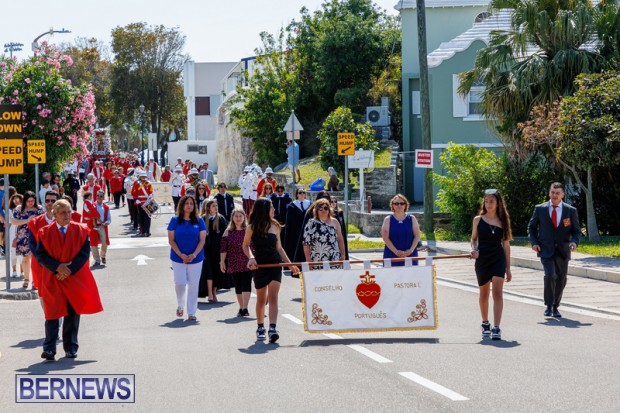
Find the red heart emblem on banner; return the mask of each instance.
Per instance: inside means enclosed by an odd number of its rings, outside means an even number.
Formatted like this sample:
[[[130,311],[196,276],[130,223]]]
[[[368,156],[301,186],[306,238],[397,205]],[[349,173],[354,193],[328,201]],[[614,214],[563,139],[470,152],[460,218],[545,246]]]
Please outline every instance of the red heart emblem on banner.
[[[381,293],[381,286],[374,281],[375,275],[370,275],[369,271],[366,271],[365,275],[359,276],[362,280],[356,288],[356,294],[359,301],[368,308],[371,309],[379,300]]]

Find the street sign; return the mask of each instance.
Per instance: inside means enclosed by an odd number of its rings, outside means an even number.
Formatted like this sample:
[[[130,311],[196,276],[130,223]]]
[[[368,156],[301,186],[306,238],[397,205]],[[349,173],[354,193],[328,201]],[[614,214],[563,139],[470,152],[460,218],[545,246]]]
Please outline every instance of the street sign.
[[[0,139],[0,174],[24,174],[23,144],[23,139]]]
[[[23,138],[23,128],[22,105],[0,105],[0,138],[17,139]]]
[[[356,169],[363,169],[374,168],[374,151],[370,150],[356,150],[353,156],[349,156],[348,160],[348,164],[349,168]]]
[[[27,140],[27,162],[30,164],[46,164],[46,141],[41,139],[36,140]]]
[[[293,132],[302,131],[304,130],[301,124],[293,112],[288,119],[286,124],[283,129],[284,132]],[[300,139],[297,136],[296,139]]]
[[[150,132],[152,133],[148,133],[148,151],[153,151],[158,150],[157,139],[157,133],[156,133]]]
[[[433,168],[433,150],[415,150],[415,167],[422,168]]]
[[[338,133],[338,146],[337,151],[339,156],[351,155],[355,155],[355,133]]]

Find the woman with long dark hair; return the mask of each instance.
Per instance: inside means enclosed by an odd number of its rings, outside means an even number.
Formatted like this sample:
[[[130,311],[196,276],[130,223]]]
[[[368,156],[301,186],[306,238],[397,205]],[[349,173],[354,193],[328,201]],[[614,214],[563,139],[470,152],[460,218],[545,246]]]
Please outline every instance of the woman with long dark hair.
[[[17,226],[15,244],[16,254],[22,256],[22,268],[24,272],[24,279],[22,287],[27,290],[30,280],[30,261],[33,254],[29,245],[29,237],[30,231],[28,227],[28,222],[34,218],[45,213],[45,212],[37,202],[35,193],[31,191],[26,191],[23,196],[22,204],[15,207],[10,224]]]
[[[257,298],[256,303],[256,316],[258,324],[256,334],[258,340],[266,340],[266,331],[264,325],[264,316],[266,300],[269,299],[269,328],[268,335],[270,343],[275,343],[279,338],[279,333],[276,326],[278,313],[278,295],[282,278],[282,267],[268,268],[258,268],[258,265],[284,263],[291,263],[280,242],[280,225],[274,217],[275,210],[270,199],[264,198],[259,198],[254,205],[243,242],[243,252],[248,258],[248,268],[254,271],[254,280]],[[298,267],[290,265],[289,269],[295,274],[299,273]],[[249,248],[252,242],[254,251]]]
[[[199,297],[203,297],[208,296],[208,302],[214,303],[218,302],[216,293],[218,289],[230,289],[232,286],[232,278],[221,272],[220,261],[221,240],[224,232],[228,224],[226,220],[222,215],[218,213],[218,206],[216,200],[209,200],[203,204],[201,216],[203,217],[207,227],[207,236],[204,248],[206,261],[203,266],[200,283],[199,292]]]
[[[172,264],[177,302],[176,317],[183,317],[183,311],[185,304],[187,305],[188,321],[196,321],[196,315],[198,295],[198,289],[202,266],[205,257],[203,248],[206,237],[206,227],[202,218],[198,216],[198,212],[194,198],[190,196],[185,196],[180,199],[176,214],[172,217],[168,226],[168,240],[171,248],[170,257]]]
[[[510,267],[510,243],[512,236],[510,218],[502,197],[497,189],[487,189],[484,193],[484,198],[479,215],[474,218],[472,228],[471,244],[472,248],[471,257],[476,259],[475,269],[480,291],[479,303],[482,320],[482,335],[484,339],[490,337],[494,340],[501,340],[500,324],[503,310],[503,290],[504,280],[509,283],[512,278]],[[494,325],[492,329],[488,320],[489,294],[491,290],[492,284]]]

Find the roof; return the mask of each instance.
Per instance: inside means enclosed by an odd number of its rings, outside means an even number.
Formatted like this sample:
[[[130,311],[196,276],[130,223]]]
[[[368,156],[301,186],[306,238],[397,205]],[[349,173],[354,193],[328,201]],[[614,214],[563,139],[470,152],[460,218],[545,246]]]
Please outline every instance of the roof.
[[[473,23],[472,28],[461,34],[450,41],[441,43],[437,49],[428,54],[427,58],[429,68],[433,68],[439,66],[442,62],[451,58],[458,52],[466,51],[474,41],[482,41],[488,45],[492,31],[507,31],[512,30],[511,21],[512,9],[503,9],[480,22]],[[593,50],[596,46],[597,42],[594,37],[591,41],[583,44],[581,48],[587,50]],[[528,45],[526,51],[526,55],[530,55],[536,53],[540,48],[535,45]]]
[[[465,7],[484,6],[488,6],[491,0],[427,0],[425,3],[426,8],[433,8],[456,7]],[[416,0],[400,0],[393,8],[397,10],[410,9],[416,9]]]

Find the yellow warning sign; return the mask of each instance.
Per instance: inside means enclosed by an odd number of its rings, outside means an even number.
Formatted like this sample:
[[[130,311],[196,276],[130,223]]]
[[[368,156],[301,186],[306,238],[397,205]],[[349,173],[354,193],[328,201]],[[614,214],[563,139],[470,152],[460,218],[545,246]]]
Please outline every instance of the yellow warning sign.
[[[349,155],[355,155],[355,133],[338,133],[338,155],[342,156]]]
[[[46,163],[46,141],[41,139],[42,140],[29,140],[27,143],[27,162],[30,164],[42,164]]]
[[[0,139],[0,174],[24,174],[23,144],[23,139]]]

